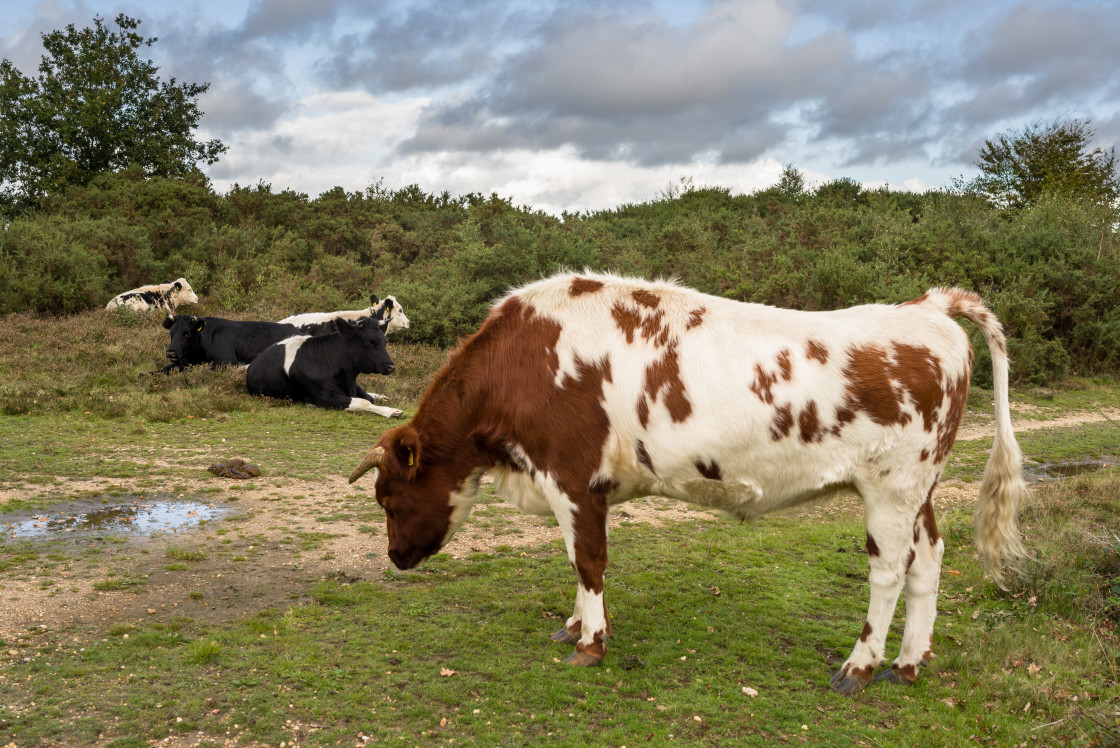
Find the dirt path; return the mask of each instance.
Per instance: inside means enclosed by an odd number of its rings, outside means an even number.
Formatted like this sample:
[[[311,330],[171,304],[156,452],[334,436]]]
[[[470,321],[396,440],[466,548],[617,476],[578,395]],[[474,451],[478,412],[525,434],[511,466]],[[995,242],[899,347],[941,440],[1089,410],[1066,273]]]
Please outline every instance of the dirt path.
[[[306,593],[317,580],[328,578],[352,581],[394,572],[387,560],[383,522],[371,517],[372,498],[357,498],[343,477],[329,477],[315,482],[286,479],[271,481],[265,476],[254,481],[254,489],[238,491],[238,501],[219,503],[230,512],[222,519],[189,529],[123,537],[83,537],[40,546],[34,559],[0,572],[0,639],[9,644],[0,653],[0,658],[27,656],[18,644],[63,636],[79,639],[103,636],[105,629],[182,616],[205,621],[225,621],[252,615],[265,608],[306,604]],[[551,520],[522,514],[504,504],[481,504],[444,551],[457,559],[500,547],[538,547],[555,541],[561,554],[559,529]],[[715,515],[676,501],[653,497],[630,502],[612,511],[611,524],[677,522]],[[113,480],[56,483],[61,495],[142,491],[127,481]],[[1120,412],[1080,414],[1050,421],[1020,420],[1014,425],[1020,431],[1120,419]],[[976,485],[950,481],[938,488],[938,505],[968,505],[976,500]],[[794,513],[808,519],[863,510],[858,498],[851,496]],[[961,440],[977,439],[992,432],[991,424],[962,430]],[[29,496],[42,489],[0,491],[0,501]]]

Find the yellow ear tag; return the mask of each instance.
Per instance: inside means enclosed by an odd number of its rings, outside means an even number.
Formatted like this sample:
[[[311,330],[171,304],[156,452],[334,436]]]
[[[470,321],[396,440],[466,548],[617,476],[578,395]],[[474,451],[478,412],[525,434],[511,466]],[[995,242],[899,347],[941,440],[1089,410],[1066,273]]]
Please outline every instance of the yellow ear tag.
[[[409,467],[414,465],[414,454],[410,449],[409,454],[408,463]]]

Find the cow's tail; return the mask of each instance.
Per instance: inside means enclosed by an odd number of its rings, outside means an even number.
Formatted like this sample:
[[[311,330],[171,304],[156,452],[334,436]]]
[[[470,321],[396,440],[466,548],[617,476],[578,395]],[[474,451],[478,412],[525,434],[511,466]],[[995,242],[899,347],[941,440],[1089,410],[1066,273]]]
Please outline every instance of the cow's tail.
[[[947,314],[972,321],[982,332],[991,355],[993,368],[995,432],[992,449],[983,475],[973,522],[975,546],[987,570],[1001,588],[1007,589],[1004,571],[1018,572],[1028,555],[1021,541],[1017,521],[1020,502],[1026,488],[1022,475],[1022,456],[1012,428],[1009,404],[1009,363],[1006,340],[1001,323],[976,294],[960,289],[934,289],[928,296],[938,298]]]

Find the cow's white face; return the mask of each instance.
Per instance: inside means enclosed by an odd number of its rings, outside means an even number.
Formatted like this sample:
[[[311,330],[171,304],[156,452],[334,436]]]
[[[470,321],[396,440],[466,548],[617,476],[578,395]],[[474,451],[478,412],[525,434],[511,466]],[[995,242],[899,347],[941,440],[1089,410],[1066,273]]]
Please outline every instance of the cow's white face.
[[[199,300],[192,288],[185,278],[179,278],[175,283],[175,289],[179,298],[179,303],[184,304],[196,304]]]

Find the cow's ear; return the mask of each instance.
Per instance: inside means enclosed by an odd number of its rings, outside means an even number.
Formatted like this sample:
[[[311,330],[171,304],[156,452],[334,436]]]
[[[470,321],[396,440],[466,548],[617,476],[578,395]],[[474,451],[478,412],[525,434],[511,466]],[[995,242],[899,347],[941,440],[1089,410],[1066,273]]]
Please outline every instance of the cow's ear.
[[[169,331],[174,324],[175,320],[175,316],[168,315],[162,320],[162,326]]]
[[[398,434],[394,448],[394,453],[408,481],[415,480],[421,466],[421,458],[422,450],[418,432],[410,426],[402,427]]]
[[[205,325],[204,319],[198,319],[196,318],[194,322],[193,328],[195,333],[201,332]]]
[[[182,290],[182,284],[178,281],[176,281],[173,286],[174,290]]]
[[[379,299],[376,295],[371,293],[369,297],[371,306],[375,306],[379,303]]]

